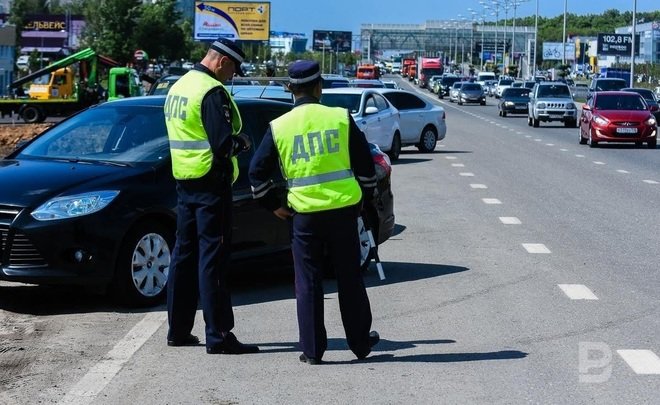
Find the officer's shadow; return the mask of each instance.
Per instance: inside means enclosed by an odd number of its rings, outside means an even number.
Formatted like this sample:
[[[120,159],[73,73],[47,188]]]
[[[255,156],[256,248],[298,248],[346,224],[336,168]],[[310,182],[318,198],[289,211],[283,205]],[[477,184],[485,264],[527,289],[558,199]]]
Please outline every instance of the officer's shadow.
[[[364,360],[328,361],[323,360],[325,364],[344,364],[390,362],[410,362],[433,363],[460,362],[519,359],[526,358],[528,353],[516,350],[505,350],[486,352],[448,353],[433,353],[398,355],[394,352],[429,345],[451,344],[456,342],[450,339],[437,339],[406,341],[398,341],[381,338],[380,342],[372,348],[372,354]],[[259,344],[262,353],[295,352],[300,352],[297,342],[282,342],[280,343],[265,343]],[[328,351],[340,350],[348,351],[345,339],[335,338],[328,338]]]

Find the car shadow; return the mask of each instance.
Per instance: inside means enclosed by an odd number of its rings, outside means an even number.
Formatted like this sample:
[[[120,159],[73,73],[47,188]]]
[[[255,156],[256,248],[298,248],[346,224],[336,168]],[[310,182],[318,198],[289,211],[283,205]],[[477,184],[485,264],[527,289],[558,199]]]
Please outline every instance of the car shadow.
[[[164,302],[156,306],[133,308],[121,306],[100,291],[94,291],[84,287],[66,286],[45,286],[3,282],[0,286],[0,310],[21,314],[41,316],[82,313],[106,312],[129,313],[147,313],[167,310]],[[293,268],[291,263],[290,252],[274,259],[246,262],[232,265],[228,278],[234,307],[295,298]],[[379,280],[373,262],[370,268],[364,275],[365,285],[369,288],[442,276],[469,270],[465,267],[437,264],[404,263],[396,262],[383,262],[386,278],[383,282]],[[337,292],[336,281],[332,278],[325,278],[324,283],[324,292],[328,294]]]
[[[596,148],[597,149],[649,149],[644,141],[644,145],[640,146],[638,146],[633,143],[599,143]],[[657,147],[656,145],[656,148],[651,148],[651,150],[655,150]]]
[[[392,233],[390,237],[391,238],[395,236],[397,236],[403,233],[407,228],[405,225],[397,224],[395,224],[393,228]]]

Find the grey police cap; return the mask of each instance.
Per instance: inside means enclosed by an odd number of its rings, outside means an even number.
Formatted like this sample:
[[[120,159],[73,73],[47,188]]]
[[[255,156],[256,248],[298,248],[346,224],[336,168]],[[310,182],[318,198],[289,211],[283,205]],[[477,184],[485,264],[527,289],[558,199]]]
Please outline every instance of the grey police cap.
[[[234,63],[236,67],[236,74],[240,76],[245,76],[245,75],[241,68],[241,64],[243,63],[245,56],[244,52],[241,49],[236,43],[228,39],[224,38],[219,38],[211,44],[211,48],[220,53],[230,58]]]
[[[298,60],[291,63],[288,69],[289,80],[291,84],[302,84],[311,82],[320,78],[321,77],[320,68],[318,62],[310,60]]]

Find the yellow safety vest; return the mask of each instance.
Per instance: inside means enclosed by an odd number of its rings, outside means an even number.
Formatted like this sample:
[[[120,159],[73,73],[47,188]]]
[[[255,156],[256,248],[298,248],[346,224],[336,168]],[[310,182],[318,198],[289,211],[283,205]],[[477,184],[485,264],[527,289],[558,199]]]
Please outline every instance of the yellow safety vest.
[[[214,88],[222,87],[231,103],[232,125],[232,135],[238,135],[242,127],[242,121],[236,104],[221,82],[203,72],[192,70],[178,80],[169,90],[164,107],[164,111],[169,140],[172,159],[172,167],[174,178],[182,180],[199,178],[208,173],[212,166],[213,154],[201,118],[201,106],[204,96]],[[238,178],[239,170],[236,157],[232,155],[231,159],[233,167],[233,183]]]
[[[357,204],[363,195],[351,169],[349,149],[349,122],[347,109],[327,107],[319,104],[305,104],[295,108],[289,112],[271,122],[272,135],[279,154],[283,174],[288,183],[288,203],[296,212],[307,213],[336,209]]]

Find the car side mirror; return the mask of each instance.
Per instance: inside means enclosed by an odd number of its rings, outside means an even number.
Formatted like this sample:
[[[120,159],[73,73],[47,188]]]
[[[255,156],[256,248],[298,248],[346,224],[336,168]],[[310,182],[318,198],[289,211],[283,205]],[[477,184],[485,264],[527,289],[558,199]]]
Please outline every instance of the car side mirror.
[[[583,110],[587,111],[591,110],[591,107],[587,104],[583,104],[582,109]]]
[[[378,109],[379,108],[372,106],[365,108],[365,115],[369,115],[378,113]]]
[[[649,107],[649,111],[652,112],[654,112],[660,110],[660,107],[657,105],[650,105]]]

